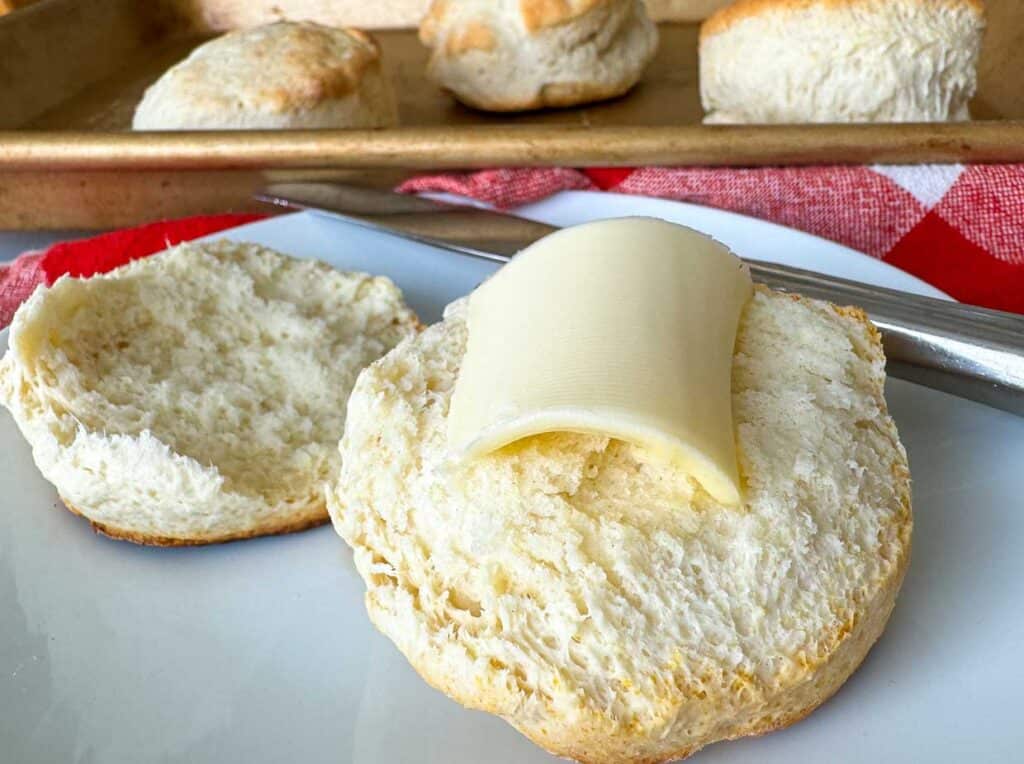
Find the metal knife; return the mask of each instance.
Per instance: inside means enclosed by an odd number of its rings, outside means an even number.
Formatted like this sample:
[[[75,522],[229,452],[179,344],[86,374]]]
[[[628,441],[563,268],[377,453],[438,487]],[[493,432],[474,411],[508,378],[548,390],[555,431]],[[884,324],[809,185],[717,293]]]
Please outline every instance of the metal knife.
[[[783,265],[748,261],[754,280],[780,290],[863,308],[882,333],[890,375],[1024,416],[1024,316],[920,296]],[[504,263],[525,247],[557,228],[483,208],[441,202],[413,196],[334,183],[275,183],[255,195],[261,201],[293,209],[306,209],[332,215],[373,229],[473,257]]]

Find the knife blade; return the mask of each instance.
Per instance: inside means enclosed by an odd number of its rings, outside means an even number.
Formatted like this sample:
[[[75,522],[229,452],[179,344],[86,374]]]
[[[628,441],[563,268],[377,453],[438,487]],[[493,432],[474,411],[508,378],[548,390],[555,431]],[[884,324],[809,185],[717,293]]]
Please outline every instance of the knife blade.
[[[926,297],[783,265],[747,260],[754,280],[779,290],[864,309],[883,336],[888,374],[1019,415],[1024,415],[1024,316]],[[535,241],[558,228],[485,208],[336,183],[299,183],[272,184],[255,195],[259,201],[292,209],[303,209],[334,216],[382,232],[477,258],[503,263]]]

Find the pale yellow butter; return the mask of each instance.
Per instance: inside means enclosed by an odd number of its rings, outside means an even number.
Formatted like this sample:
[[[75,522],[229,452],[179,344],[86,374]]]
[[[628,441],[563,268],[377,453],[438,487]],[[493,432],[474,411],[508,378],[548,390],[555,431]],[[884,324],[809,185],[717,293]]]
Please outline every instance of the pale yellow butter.
[[[468,310],[468,343],[451,402],[448,423],[449,444],[457,459],[471,459],[533,435],[561,431],[602,434],[651,449],[658,457],[677,461],[718,501],[734,506],[741,501],[731,406],[732,355],[741,312],[753,290],[748,268],[724,246],[691,229],[646,217],[593,222],[561,231],[530,246],[471,295]]]

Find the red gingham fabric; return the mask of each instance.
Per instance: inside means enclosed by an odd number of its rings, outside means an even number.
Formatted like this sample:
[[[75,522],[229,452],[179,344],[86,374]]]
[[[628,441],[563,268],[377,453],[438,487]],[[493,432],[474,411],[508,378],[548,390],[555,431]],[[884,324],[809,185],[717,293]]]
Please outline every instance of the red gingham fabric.
[[[0,328],[7,326],[13,317],[15,311],[20,304],[31,295],[37,285],[46,281],[45,275],[41,263],[44,253],[36,252],[24,254],[7,267],[0,267]]]
[[[203,216],[154,223],[135,228],[112,232],[83,240],[59,243],[44,252],[26,253],[7,266],[0,265],[0,330],[9,324],[18,306],[41,284],[51,284],[63,275],[88,276],[108,271],[118,266],[183,242],[260,219],[261,215],[233,215]]]
[[[725,209],[780,223],[845,244],[914,274],[965,302],[1024,314],[1024,165],[965,166],[957,165],[898,167],[825,166],[821,167],[733,169],[715,168],[502,169],[417,177],[400,187],[405,192],[442,191],[460,194],[507,208],[538,200],[563,190],[602,190],[672,199]],[[15,309],[39,283],[51,283],[63,274],[84,276],[102,272],[173,244],[254,220],[257,216],[227,215],[162,222],[84,240],[56,245],[44,253],[29,253],[6,267],[0,265],[0,327],[7,325]]]
[[[505,208],[536,200],[562,189],[596,189],[684,201],[732,211],[790,226],[846,245],[912,273],[965,302],[1024,314],[1024,164],[973,166],[950,165],[901,167],[835,166],[749,169],[687,168],[494,170],[418,177],[404,183],[400,190],[408,192],[442,191],[464,195]]]
[[[484,201],[505,209],[527,204],[565,190],[595,190],[599,188],[587,175],[576,170],[561,168],[539,168],[535,169],[503,169],[485,170],[469,174],[432,175],[408,181],[398,189],[408,192],[422,191],[434,191],[454,193]]]

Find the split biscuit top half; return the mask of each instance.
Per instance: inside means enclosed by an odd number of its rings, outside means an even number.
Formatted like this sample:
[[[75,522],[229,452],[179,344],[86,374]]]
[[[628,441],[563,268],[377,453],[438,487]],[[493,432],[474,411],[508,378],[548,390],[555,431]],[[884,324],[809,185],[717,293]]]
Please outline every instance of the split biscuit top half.
[[[364,274],[339,272],[320,262],[294,259],[255,245],[224,242],[184,245],[89,279],[62,278],[51,287],[39,289],[17,312],[10,332],[10,347],[0,366],[0,397],[31,445],[35,462],[69,507],[109,535],[149,544],[199,544],[298,530],[327,521],[322,484],[340,468],[337,444],[343,432],[347,399],[360,370],[417,331],[418,321],[391,280]]]

